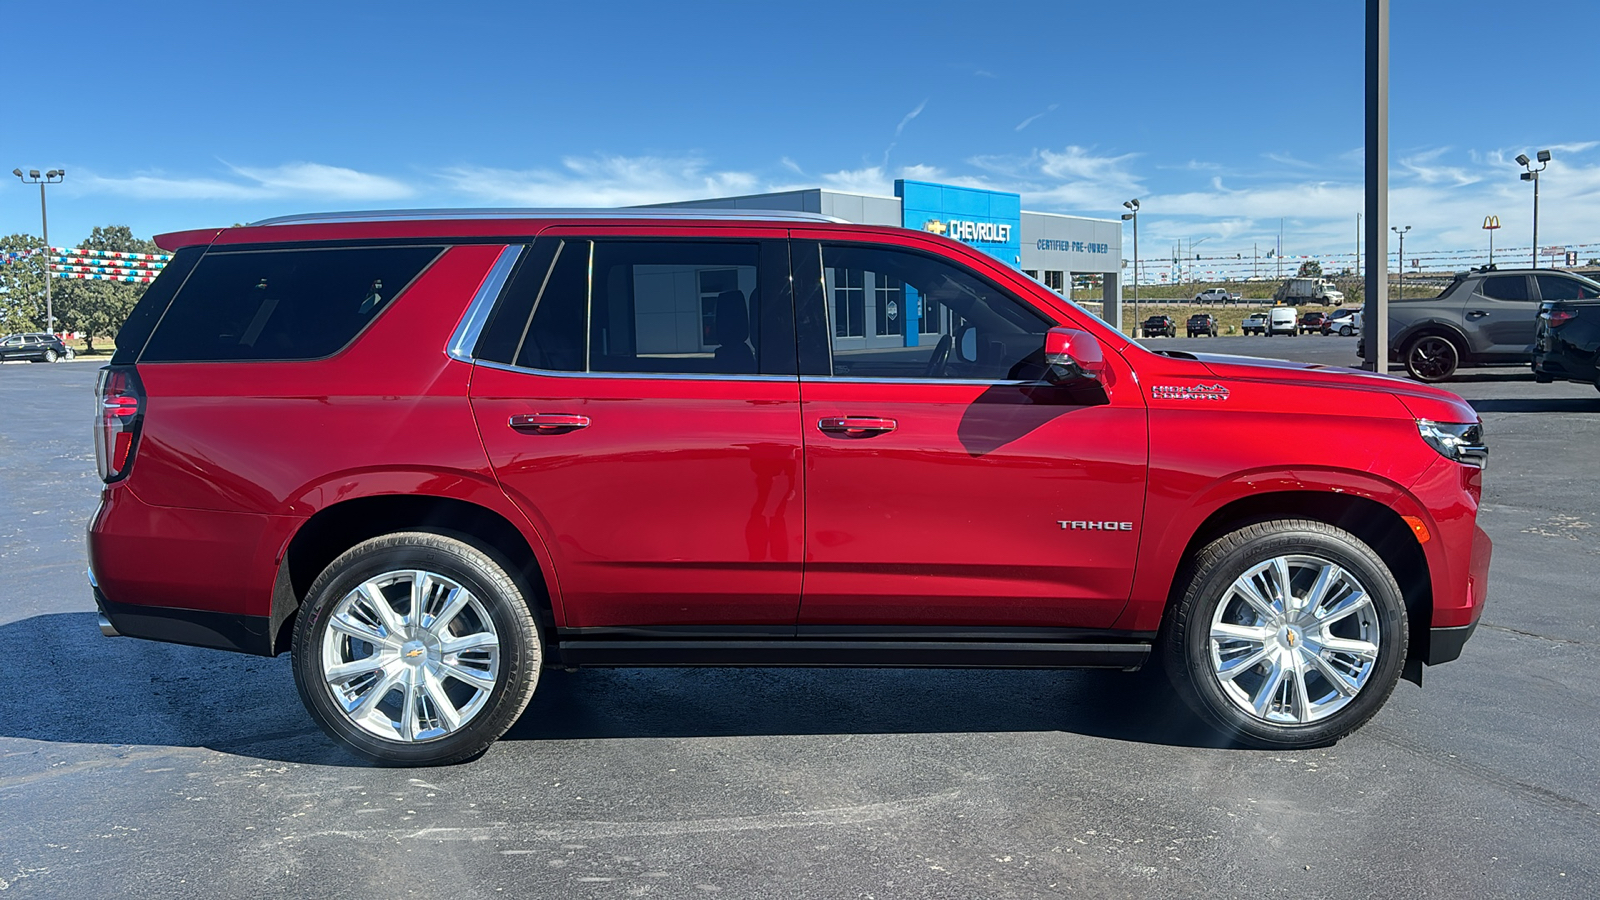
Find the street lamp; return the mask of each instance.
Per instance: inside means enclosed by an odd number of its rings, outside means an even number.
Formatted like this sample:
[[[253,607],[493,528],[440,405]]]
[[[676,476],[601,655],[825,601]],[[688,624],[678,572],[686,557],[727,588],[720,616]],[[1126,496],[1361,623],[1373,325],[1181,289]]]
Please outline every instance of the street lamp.
[[[1528,170],[1520,175],[1521,180],[1534,182],[1533,229],[1533,268],[1537,268],[1537,258],[1539,253],[1538,236],[1538,219],[1539,175],[1547,166],[1552,157],[1550,150],[1540,150],[1535,154],[1540,165],[1537,169],[1532,168],[1530,161],[1526,154],[1519,154],[1516,158],[1516,163]]]
[[[1135,321],[1136,326],[1139,319],[1139,262],[1137,220],[1140,203],[1137,198],[1123,203],[1123,206],[1131,211],[1122,215],[1122,221],[1132,221],[1133,225],[1134,257],[1133,287]]]
[[[1391,227],[1391,230],[1399,235],[1399,282],[1398,287],[1397,300],[1403,300],[1403,287],[1404,265],[1403,243],[1405,234],[1413,227],[1408,225],[1402,229],[1398,227]]]
[[[12,173],[25,183],[35,183],[39,185],[41,201],[41,214],[44,246],[47,259],[50,252],[50,243],[48,237],[48,224],[45,194],[45,185],[59,183],[64,179],[65,173],[64,169],[50,169],[42,175],[39,170],[31,169],[26,174],[19,168],[15,168]],[[53,319],[53,305],[51,293],[51,278],[47,264],[45,276],[45,287],[47,306],[47,332],[54,334]]]

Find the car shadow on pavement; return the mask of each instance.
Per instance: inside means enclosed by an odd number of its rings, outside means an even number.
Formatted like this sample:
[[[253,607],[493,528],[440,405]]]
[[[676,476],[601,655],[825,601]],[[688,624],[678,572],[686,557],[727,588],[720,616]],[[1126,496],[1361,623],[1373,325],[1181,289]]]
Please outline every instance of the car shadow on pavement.
[[[1197,721],[1158,676],[1096,671],[893,669],[699,669],[545,669],[531,705],[503,740],[516,741],[839,734],[1023,732],[1061,731],[1123,741],[1196,747],[1227,747],[1229,742]],[[287,656],[270,659],[234,653],[99,635],[93,613],[54,613],[0,625],[0,678],[12,688],[0,693],[0,737],[60,743],[192,747],[282,762],[340,766],[365,766],[322,734],[301,706]]]
[[[1577,413],[1600,413],[1600,393],[1593,398],[1493,398],[1469,400],[1470,405],[1480,413],[1529,413],[1552,412]]]

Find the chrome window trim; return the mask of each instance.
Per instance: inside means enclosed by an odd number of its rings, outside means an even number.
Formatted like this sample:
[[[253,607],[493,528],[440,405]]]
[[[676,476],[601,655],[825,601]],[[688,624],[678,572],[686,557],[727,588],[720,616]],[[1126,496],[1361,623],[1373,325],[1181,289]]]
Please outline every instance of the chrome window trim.
[[[458,208],[454,209],[422,209],[372,210],[297,214],[266,219],[248,223],[247,227],[288,225],[399,221],[523,219],[646,220],[724,220],[848,224],[845,219],[814,213],[779,210],[658,208],[605,209],[583,208]]]
[[[1006,380],[951,378],[871,378],[829,375],[806,375],[801,377],[803,383],[837,383],[890,385],[895,384],[941,385],[992,386],[1021,386],[1038,385],[1042,382],[1022,380]]]
[[[447,355],[459,361],[470,363],[474,361],[472,354],[490,312],[525,245],[515,244],[504,247],[474,296],[446,347]]]
[[[558,378],[591,379],[621,379],[667,381],[679,380],[687,381],[793,382],[801,377],[796,375],[726,374],[696,373],[639,373],[617,372],[575,372],[539,369],[479,359],[474,362],[478,366],[516,373]]]

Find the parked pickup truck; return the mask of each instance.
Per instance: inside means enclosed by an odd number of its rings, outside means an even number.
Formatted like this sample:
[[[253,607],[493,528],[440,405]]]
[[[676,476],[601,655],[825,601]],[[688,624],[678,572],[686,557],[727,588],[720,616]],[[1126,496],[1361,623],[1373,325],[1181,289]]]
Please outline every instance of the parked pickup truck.
[[[1242,333],[1246,335],[1257,334],[1255,335],[1265,334],[1268,323],[1268,314],[1264,312],[1259,312],[1244,318],[1241,323]]]
[[[1536,382],[1543,383],[1561,380],[1590,384],[1600,390],[1600,299],[1543,301],[1538,315],[1531,363]]]

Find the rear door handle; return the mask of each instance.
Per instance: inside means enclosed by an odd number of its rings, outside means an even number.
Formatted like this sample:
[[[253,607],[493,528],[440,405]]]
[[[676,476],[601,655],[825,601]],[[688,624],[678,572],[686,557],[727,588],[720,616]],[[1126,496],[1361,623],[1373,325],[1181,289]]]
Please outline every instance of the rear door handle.
[[[835,434],[847,437],[870,437],[893,431],[898,427],[895,419],[878,417],[847,416],[845,417],[826,417],[818,421],[818,429],[824,433]]]
[[[1473,310],[1466,314],[1468,318],[1475,319],[1484,317],[1490,314],[1486,311],[1478,310]]]
[[[513,430],[529,434],[560,434],[588,427],[592,423],[588,417],[579,415],[546,413],[548,414],[521,414],[511,416],[508,423]]]

